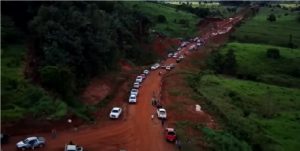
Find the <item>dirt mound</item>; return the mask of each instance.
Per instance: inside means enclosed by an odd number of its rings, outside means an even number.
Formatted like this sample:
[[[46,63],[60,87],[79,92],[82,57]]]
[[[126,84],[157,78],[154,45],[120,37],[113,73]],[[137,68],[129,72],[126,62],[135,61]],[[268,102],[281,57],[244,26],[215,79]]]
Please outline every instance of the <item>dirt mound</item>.
[[[124,60],[120,60],[119,64],[120,64],[122,71],[126,71],[124,72],[129,71],[133,69],[132,65],[129,64],[128,61]]]
[[[161,56],[166,56],[166,53],[167,55],[169,49],[173,49],[177,47],[179,45],[180,41],[179,39],[171,38],[167,38],[157,37],[154,41],[152,45],[153,46],[153,50],[158,54]]]
[[[88,87],[84,90],[82,97],[82,101],[87,104],[94,105],[98,103],[98,102],[102,100],[110,94],[112,89],[112,83],[111,85],[112,79],[109,77],[105,77],[107,78],[95,78],[92,80],[91,81],[89,85],[88,83]]]

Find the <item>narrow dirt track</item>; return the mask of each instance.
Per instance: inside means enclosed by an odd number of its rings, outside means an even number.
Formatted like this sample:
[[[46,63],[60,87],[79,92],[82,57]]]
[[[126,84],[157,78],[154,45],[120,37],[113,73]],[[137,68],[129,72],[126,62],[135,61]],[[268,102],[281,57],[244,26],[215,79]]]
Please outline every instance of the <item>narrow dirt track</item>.
[[[81,128],[75,132],[70,129],[58,133],[58,137],[56,139],[52,139],[50,133],[43,133],[33,134],[29,136],[42,136],[46,138],[47,142],[46,148],[36,150],[50,151],[60,151],[64,150],[64,145],[72,140],[76,144],[83,146],[88,151],[119,151],[120,149],[124,149],[128,151],[172,151],[177,150],[174,145],[165,141],[163,135],[163,127],[158,119],[151,120],[151,114],[155,114],[155,108],[152,106],[150,101],[154,92],[157,96],[160,92],[161,84],[161,77],[157,72],[166,70],[160,69],[151,72],[144,81],[141,88],[139,90],[139,94],[137,104],[128,105],[123,103],[122,107],[124,110],[123,114],[119,120],[110,120],[90,126]],[[231,27],[242,19],[241,15],[230,20],[226,19],[220,24],[226,25],[226,27],[222,26],[220,29],[210,30],[203,34],[203,38],[208,39],[212,37],[212,33],[220,30],[228,32]],[[2,151],[12,151],[16,150],[15,143],[27,136],[15,136],[11,138],[10,143],[6,145],[2,145]],[[161,64],[166,64],[175,63],[175,59],[169,58]],[[189,45],[180,52],[183,53],[187,53]],[[126,103],[126,100],[122,101]]]

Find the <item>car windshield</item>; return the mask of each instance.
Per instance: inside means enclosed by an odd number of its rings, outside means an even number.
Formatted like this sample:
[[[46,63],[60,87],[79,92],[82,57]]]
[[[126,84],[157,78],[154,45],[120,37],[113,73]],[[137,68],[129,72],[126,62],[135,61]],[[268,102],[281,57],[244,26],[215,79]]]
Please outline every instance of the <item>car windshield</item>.
[[[113,113],[118,113],[120,111],[117,109],[112,110]]]
[[[129,97],[132,99],[133,99],[137,98],[134,96]]]
[[[23,140],[24,143],[26,144],[30,141],[27,139]]]
[[[165,114],[165,111],[160,111],[160,114]]]
[[[175,132],[171,132],[173,131],[169,132],[168,131],[168,135],[175,135]]]
[[[132,92],[137,92],[137,89],[132,89],[131,93]]]

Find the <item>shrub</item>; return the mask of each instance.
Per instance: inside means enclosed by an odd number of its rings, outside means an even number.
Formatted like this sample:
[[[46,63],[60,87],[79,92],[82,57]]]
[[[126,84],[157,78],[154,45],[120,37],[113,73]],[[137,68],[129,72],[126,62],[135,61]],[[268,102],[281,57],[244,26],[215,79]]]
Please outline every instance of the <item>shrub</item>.
[[[267,19],[268,21],[272,22],[276,21],[276,17],[273,13],[269,15]]]
[[[163,15],[158,15],[157,18],[157,22],[162,23],[168,22],[167,21],[167,20],[165,16]]]
[[[208,67],[208,68],[213,70],[217,73],[222,73],[223,71],[223,60],[224,58],[222,54],[221,54],[217,51],[218,52],[213,52],[207,60],[206,63]]]
[[[236,55],[235,57],[234,51],[233,49],[229,49],[227,53],[225,54],[224,61],[223,65],[225,70],[226,70],[225,72],[229,74],[235,74],[236,72],[237,64],[236,59]]]
[[[63,98],[67,98],[74,95],[73,93],[75,86],[74,80],[74,76],[73,74],[68,68],[55,66],[44,66],[40,71],[42,85],[46,88],[52,92],[57,94]]]
[[[207,140],[208,144],[213,150],[224,151],[231,151],[235,150],[244,151],[250,151],[251,149],[249,145],[244,141],[237,138],[231,134],[226,132],[221,132],[223,131],[218,132],[208,128],[203,128],[200,130],[204,133],[205,137],[205,140]]]
[[[184,26],[185,27],[189,27],[189,21],[185,19],[181,19],[177,22],[180,24]]]
[[[280,58],[280,51],[278,49],[274,48],[269,48],[266,53],[266,54],[268,58],[276,59]]]

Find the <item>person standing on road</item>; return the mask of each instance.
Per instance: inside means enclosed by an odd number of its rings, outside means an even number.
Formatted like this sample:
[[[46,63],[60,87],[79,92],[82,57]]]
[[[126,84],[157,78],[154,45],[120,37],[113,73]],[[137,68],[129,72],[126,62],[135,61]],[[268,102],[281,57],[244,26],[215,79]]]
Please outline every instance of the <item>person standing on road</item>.
[[[153,113],[151,116],[151,120],[153,121],[154,117]]]
[[[52,138],[55,139],[57,135],[56,129],[52,129],[51,134],[52,134]]]
[[[177,139],[175,143],[178,149],[181,150],[181,142]]]
[[[165,120],[166,119],[162,118],[161,121],[162,126],[164,126]]]

